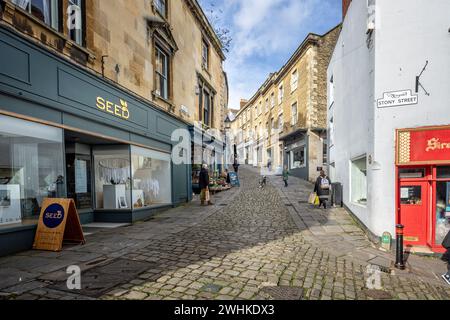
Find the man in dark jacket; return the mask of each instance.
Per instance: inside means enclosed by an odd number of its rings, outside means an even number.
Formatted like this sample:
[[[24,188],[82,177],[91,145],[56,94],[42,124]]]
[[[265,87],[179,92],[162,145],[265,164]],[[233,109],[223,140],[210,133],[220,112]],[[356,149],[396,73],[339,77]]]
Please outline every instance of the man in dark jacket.
[[[319,177],[317,178],[315,186],[314,191],[317,195],[318,196],[320,201],[319,208],[323,205],[326,210],[327,206],[327,202],[329,199],[331,186],[331,182],[323,170],[322,170]]]
[[[200,171],[199,180],[199,186],[201,190],[200,199],[201,197],[201,205],[205,205],[205,201],[206,203],[207,201],[208,205],[212,205],[212,203],[210,200],[209,189],[210,179],[209,174],[208,167],[205,163]]]

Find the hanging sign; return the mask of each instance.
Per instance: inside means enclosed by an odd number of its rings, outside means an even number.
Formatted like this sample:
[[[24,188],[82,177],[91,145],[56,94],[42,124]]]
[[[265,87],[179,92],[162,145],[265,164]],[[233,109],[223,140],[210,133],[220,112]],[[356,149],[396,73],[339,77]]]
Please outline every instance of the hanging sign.
[[[42,207],[34,242],[33,249],[60,252],[62,249],[63,242],[69,242],[73,243],[84,244],[85,241],[81,225],[74,201],[71,199],[53,199],[45,198],[42,203]]]
[[[378,108],[399,107],[397,106],[413,105],[418,104],[418,95],[413,95],[411,90],[401,90],[403,91],[388,92],[383,94],[383,98],[378,100],[377,99],[377,104]]]

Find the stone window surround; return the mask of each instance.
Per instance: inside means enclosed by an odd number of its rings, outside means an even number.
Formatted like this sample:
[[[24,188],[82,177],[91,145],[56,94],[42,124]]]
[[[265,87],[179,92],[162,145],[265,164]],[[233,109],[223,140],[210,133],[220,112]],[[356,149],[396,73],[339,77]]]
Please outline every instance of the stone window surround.
[[[68,34],[63,33],[63,31],[56,30],[28,12],[15,5],[9,1],[3,1],[4,5],[4,10],[2,15],[0,15],[0,21],[3,21],[13,26],[13,18],[16,14],[20,16],[25,17],[31,22],[37,25],[61,40],[64,44],[62,51],[63,54],[70,57],[70,53],[73,47],[74,48],[86,55],[86,60],[88,64],[93,64],[96,59],[96,55],[90,50],[85,47],[78,44],[75,41],[71,40]],[[48,42],[44,43],[43,44],[61,53],[61,49],[55,47]],[[42,40],[36,36],[25,33],[24,34],[32,38],[41,43],[42,43]],[[85,33],[88,27],[85,24],[84,29],[84,38],[83,43],[86,43],[86,37]],[[63,21],[59,22],[63,24]],[[66,28],[61,28],[64,30]]]
[[[158,10],[156,5],[155,2],[157,0],[150,0],[151,2],[152,11],[155,15],[156,14],[167,22],[169,21],[170,17],[170,11],[171,13],[170,6],[170,0],[165,0],[165,8],[166,12],[164,13],[167,15],[164,15]]]
[[[157,48],[164,53],[165,53],[168,59],[168,79],[167,83],[168,97],[167,99],[163,97],[156,93],[156,89],[153,90],[152,93],[153,100],[157,100],[164,105],[169,109],[169,111],[173,112],[175,108],[173,101],[173,60],[174,52],[171,48],[162,38],[158,36],[158,32],[154,32],[152,36],[152,44],[153,48],[152,59],[152,63],[154,71],[153,75],[154,85],[155,89],[156,87],[157,76],[156,67],[156,50]]]
[[[198,120],[202,123],[205,128],[211,128],[214,126],[215,108],[215,103],[214,103],[217,92],[205,78],[198,72],[197,73],[199,98],[198,101],[198,113],[199,111]],[[210,97],[211,101],[209,107],[210,107],[209,114],[209,123],[203,123],[203,118],[204,110],[203,91],[207,91]],[[238,118],[242,121],[242,115]]]

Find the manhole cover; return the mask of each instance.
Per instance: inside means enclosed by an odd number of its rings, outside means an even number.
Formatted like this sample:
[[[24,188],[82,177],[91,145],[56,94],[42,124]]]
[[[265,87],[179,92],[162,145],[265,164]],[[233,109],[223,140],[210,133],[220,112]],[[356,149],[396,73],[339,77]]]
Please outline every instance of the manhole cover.
[[[58,282],[53,285],[49,286],[49,288],[96,298],[101,296],[115,287],[128,282],[138,277],[138,275],[155,266],[155,264],[146,262],[121,259],[117,259],[109,264],[103,266],[95,267],[81,274],[81,290],[68,290],[66,281]]]
[[[363,292],[367,295],[367,297],[377,300],[389,300],[393,299],[392,295],[389,293],[385,291],[381,290],[368,289]]]
[[[268,295],[275,300],[301,300],[303,296],[303,288],[299,287],[275,286],[273,287],[265,287],[261,289],[261,292],[266,294]]]

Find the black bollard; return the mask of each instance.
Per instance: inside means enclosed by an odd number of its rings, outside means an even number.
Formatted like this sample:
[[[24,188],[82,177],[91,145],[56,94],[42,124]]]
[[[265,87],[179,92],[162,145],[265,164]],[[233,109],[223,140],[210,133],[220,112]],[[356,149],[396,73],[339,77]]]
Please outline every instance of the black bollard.
[[[404,248],[403,244],[404,236],[404,226],[400,224],[396,226],[396,260],[395,267],[400,270],[405,270],[404,257]]]

